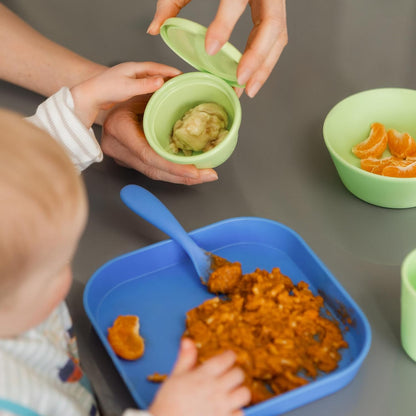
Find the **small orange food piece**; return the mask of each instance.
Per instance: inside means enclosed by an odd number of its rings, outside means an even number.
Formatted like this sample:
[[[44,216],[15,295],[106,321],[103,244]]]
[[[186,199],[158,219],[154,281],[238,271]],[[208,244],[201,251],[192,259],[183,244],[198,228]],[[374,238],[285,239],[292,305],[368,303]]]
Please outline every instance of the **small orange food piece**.
[[[387,143],[388,139],[386,131],[384,125],[380,123],[376,122],[371,125],[371,129],[368,138],[358,144],[352,148],[352,152],[360,159],[372,157],[377,158],[381,156],[387,147]]]
[[[380,159],[371,157],[369,158],[361,159],[360,165],[362,169],[375,174],[382,175],[383,170],[387,166],[398,164],[403,161],[393,156],[389,157],[387,157]]]
[[[383,169],[382,174],[384,176],[403,178],[411,178],[416,177],[416,161],[402,160],[402,163],[397,165],[391,165],[387,166]]]
[[[387,131],[388,141],[388,146],[391,153],[394,156],[404,159],[407,157],[411,157],[416,155],[416,143],[414,139],[407,132],[401,133],[394,129],[390,129]]]
[[[167,378],[168,377],[167,374],[161,374],[157,372],[154,373],[147,376],[147,380],[154,383],[160,383],[164,382]]]
[[[118,316],[114,322],[112,327],[108,328],[108,340],[113,350],[118,356],[127,360],[135,360],[141,357],[144,352],[144,340],[139,334],[139,318],[134,315],[127,315],[123,316]]]

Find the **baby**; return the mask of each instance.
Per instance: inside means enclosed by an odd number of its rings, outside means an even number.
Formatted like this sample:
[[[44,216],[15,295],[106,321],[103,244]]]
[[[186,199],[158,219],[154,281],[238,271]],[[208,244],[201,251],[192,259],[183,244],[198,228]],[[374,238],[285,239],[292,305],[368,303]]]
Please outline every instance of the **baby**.
[[[177,71],[172,68],[150,63],[126,63],[114,67],[71,89],[64,88],[39,106],[36,115],[26,120],[13,113],[0,110],[0,368],[0,415],[92,416],[99,414],[90,386],[80,367],[75,339],[69,314],[64,301],[72,282],[71,262],[87,220],[87,200],[84,186],[78,171],[103,157],[90,127],[98,112],[109,108],[116,102],[125,100],[135,95],[152,92],[161,86],[165,79],[176,75]],[[241,408],[250,402],[250,392],[242,385],[244,378],[242,370],[234,366],[236,355],[229,350],[196,367],[196,346],[188,339],[183,339],[176,363],[169,378],[163,383],[148,411],[127,410],[123,416],[151,415],[156,416],[234,416],[242,414]]]

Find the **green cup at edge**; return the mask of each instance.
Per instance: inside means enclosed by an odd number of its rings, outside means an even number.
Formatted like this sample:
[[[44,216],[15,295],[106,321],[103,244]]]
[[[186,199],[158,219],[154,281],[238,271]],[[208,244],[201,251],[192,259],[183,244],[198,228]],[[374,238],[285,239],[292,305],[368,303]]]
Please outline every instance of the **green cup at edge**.
[[[401,339],[402,345],[409,357],[416,361],[416,249],[407,255],[402,264],[401,271]]]

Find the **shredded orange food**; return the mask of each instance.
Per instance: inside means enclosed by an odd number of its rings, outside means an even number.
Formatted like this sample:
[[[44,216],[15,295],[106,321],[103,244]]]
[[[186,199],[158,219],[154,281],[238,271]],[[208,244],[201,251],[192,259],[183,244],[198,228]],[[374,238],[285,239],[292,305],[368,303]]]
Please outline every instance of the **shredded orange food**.
[[[329,372],[335,370],[341,357],[339,349],[348,347],[337,322],[319,314],[324,305],[323,297],[313,295],[305,281],[294,285],[290,278],[282,274],[279,268],[275,268],[270,272],[258,269],[254,273],[242,274],[240,262],[230,263],[222,261],[217,264],[218,268],[211,274],[208,284],[210,292],[227,294],[227,299],[216,297],[206,301],[187,313],[185,336],[194,340],[198,349],[198,362],[200,363],[221,352],[231,349],[237,354],[237,364],[244,370],[246,377],[245,383],[250,389],[252,394],[251,405],[274,396],[306,384],[321,372]]]

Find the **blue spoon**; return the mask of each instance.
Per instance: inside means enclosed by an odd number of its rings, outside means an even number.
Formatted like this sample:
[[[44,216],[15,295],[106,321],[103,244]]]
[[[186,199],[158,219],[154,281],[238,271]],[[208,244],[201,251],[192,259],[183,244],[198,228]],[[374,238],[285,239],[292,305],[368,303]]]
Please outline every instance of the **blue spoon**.
[[[189,256],[201,280],[206,283],[211,272],[211,255],[196,244],[173,215],[162,202],[151,193],[142,187],[135,185],[127,185],[121,189],[120,195],[123,202],[134,212],[167,234],[181,246]]]

